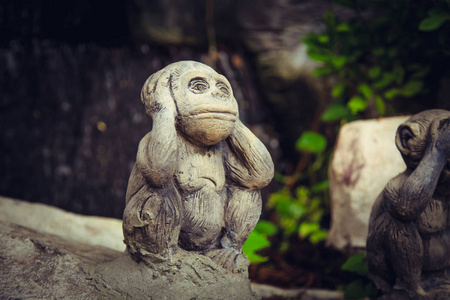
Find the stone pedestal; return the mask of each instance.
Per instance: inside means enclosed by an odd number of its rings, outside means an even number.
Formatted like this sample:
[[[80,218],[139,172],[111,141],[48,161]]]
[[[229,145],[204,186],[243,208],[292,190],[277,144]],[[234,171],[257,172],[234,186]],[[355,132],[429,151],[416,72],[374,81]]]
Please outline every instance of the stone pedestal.
[[[115,240],[114,236],[121,233],[121,226],[115,227],[117,223],[121,224],[121,220],[81,216],[42,204],[34,204],[0,197],[0,270],[0,290],[2,299],[146,299],[260,299],[252,292],[247,272],[231,274],[204,255],[192,253],[185,257],[174,257],[171,262],[152,265],[134,262],[127,253],[113,249],[124,239]],[[96,230],[92,229],[94,224],[101,224],[110,226],[98,226]],[[125,249],[122,244],[119,248]]]
[[[406,117],[387,118],[352,122],[345,125],[341,128],[329,171],[332,217],[332,222],[330,232],[327,239],[328,244],[340,250],[349,249],[361,249],[365,248],[368,229],[368,225],[371,208],[376,198],[390,179],[406,169],[406,167],[395,145],[395,134],[398,126],[408,118]]]

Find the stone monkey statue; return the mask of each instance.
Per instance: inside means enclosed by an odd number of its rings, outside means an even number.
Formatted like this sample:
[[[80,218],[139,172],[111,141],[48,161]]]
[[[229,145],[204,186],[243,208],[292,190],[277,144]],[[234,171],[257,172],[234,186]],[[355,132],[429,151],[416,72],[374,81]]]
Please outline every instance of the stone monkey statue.
[[[142,260],[154,263],[170,260],[176,255],[188,255],[188,250],[204,254],[229,271],[238,272],[249,265],[242,252],[243,245],[259,219],[262,204],[259,190],[271,181],[274,171],[273,162],[266,148],[239,119],[237,103],[228,80],[206,65],[192,61],[181,61],[168,66],[149,77],[142,88],[141,99],[153,122],[152,130],[140,141],[135,165],[130,176],[126,197],[126,205],[123,216],[123,230],[127,249],[136,261]]]
[[[397,128],[396,144],[407,166],[405,171],[389,181],[372,208],[369,225],[369,233],[367,241],[367,256],[369,267],[369,276],[380,291],[387,295],[384,299],[443,299],[450,296],[450,283],[447,272],[450,265],[450,112],[445,110],[428,110],[413,116]]]

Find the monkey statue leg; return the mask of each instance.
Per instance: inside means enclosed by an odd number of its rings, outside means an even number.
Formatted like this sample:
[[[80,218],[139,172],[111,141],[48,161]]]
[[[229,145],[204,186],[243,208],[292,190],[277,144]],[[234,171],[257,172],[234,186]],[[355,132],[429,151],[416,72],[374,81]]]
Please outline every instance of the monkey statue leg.
[[[375,284],[376,288],[384,293],[389,293],[391,290],[395,282],[395,275],[391,265],[388,262],[387,254],[385,251],[386,239],[391,223],[392,218],[388,212],[385,212],[376,218],[370,221],[368,238],[367,239],[367,258],[369,270],[370,271],[368,275],[369,279]]]
[[[450,267],[450,227],[446,227],[443,231],[435,234],[430,235],[424,242],[424,250],[426,254],[424,264],[424,271],[431,272],[441,271],[441,278],[446,279],[450,279],[446,269]]]
[[[235,273],[238,272],[246,271],[248,267],[248,260],[243,256],[242,247],[245,242],[257,223],[261,214],[262,204],[260,190],[249,190],[234,186],[229,188],[230,195],[225,210],[225,229],[220,243],[223,248],[213,250],[205,254],[226,269]]]
[[[236,187],[231,187],[230,189],[231,193],[225,213],[225,221],[226,231],[222,239],[221,243],[224,248],[233,248],[239,251],[241,251],[243,245],[255,227],[260,217],[262,206],[261,194],[259,190],[249,190]]]
[[[141,185],[137,192],[127,197],[127,202],[123,216],[124,241],[128,250],[136,260],[142,259],[154,262],[161,262],[170,259],[173,252],[177,249],[178,239],[180,233],[181,199],[172,182],[165,189],[150,187],[145,184]]]
[[[413,222],[403,222],[392,218],[386,237],[387,239],[387,247],[391,263],[396,275],[395,290],[403,290],[412,296],[425,293],[420,284],[424,257],[423,242],[421,237],[416,227]]]

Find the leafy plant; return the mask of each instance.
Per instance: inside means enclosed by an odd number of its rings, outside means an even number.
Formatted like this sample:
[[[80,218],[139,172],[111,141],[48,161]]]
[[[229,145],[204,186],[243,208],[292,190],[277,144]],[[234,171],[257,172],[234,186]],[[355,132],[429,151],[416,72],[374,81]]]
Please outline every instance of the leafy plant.
[[[356,272],[357,278],[351,282],[345,287],[344,292],[344,299],[361,299],[372,296],[376,293],[374,286],[369,282],[367,278],[368,270],[368,266],[366,260],[366,253],[360,253],[352,256],[348,258],[346,262],[342,266],[342,270],[354,273]]]
[[[279,178],[286,184],[283,188],[271,195],[267,204],[266,208],[275,212],[277,217],[276,224],[282,231],[284,242],[282,243],[281,250],[285,250],[289,245],[287,241],[293,234],[302,240],[308,240],[312,243],[317,243],[325,239],[328,231],[320,226],[325,209],[323,196],[326,195],[329,186],[328,180],[324,180],[309,187],[301,185],[296,188],[293,188],[297,181],[308,179],[320,169],[322,169],[325,163],[327,140],[323,135],[312,131],[305,131],[297,141],[295,146],[297,150],[303,153],[305,159],[311,155],[315,155],[316,158],[315,163],[311,164],[307,170],[303,169],[304,163],[300,162],[295,172],[290,176],[283,178]]]
[[[284,237],[287,238],[293,234],[295,234],[302,239],[308,239],[311,243],[316,243],[325,239],[327,235],[327,230],[321,228],[320,224],[324,211],[321,205],[321,199],[315,195],[311,190],[304,186],[301,186],[297,188],[295,197],[285,188],[278,192],[272,194],[267,204],[267,207],[276,211],[278,215],[278,225],[283,232]],[[327,188],[327,183],[321,184],[322,188]]]
[[[353,9],[356,18],[348,21],[340,21],[331,10],[324,15],[326,29],[320,33],[311,33],[302,40],[308,47],[308,56],[322,65],[314,71],[316,76],[333,76],[335,83],[330,91],[334,101],[322,115],[323,122],[355,119],[364,116],[383,115],[394,112],[392,100],[410,98],[431,92],[425,87],[435,76],[436,70],[441,68],[442,58],[448,55],[448,48],[450,41],[450,29],[446,23],[450,18],[450,2],[446,0],[434,1],[380,0],[372,1],[343,0],[335,2]]]
[[[258,255],[257,252],[261,250],[270,246],[271,244],[268,237],[273,235],[277,233],[278,229],[273,223],[264,220],[260,220],[257,224],[255,228],[251,233],[249,237],[245,243],[243,247],[243,251],[246,255],[250,262],[250,263],[255,264],[267,261],[269,258]]]

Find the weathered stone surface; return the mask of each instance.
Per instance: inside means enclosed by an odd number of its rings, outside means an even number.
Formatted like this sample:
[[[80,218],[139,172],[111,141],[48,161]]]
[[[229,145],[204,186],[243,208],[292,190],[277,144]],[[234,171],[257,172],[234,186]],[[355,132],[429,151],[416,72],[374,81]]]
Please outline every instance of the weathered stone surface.
[[[118,251],[125,251],[125,246],[123,242],[122,225],[122,221],[118,219],[79,215],[43,204],[33,203],[0,197],[0,221],[13,223],[42,232],[58,236],[68,240],[94,246],[101,246]]]
[[[121,253],[101,247],[95,247],[71,241],[55,236],[38,232],[21,226],[10,223],[0,222],[0,270],[0,290],[2,299],[98,299],[103,295],[91,285],[84,270],[85,266],[92,265],[115,258]]]
[[[52,235],[43,233],[11,223],[0,222],[0,270],[0,290],[2,299],[167,299],[259,299],[252,292],[246,273],[239,276],[230,276],[228,272],[203,255],[195,254],[181,260],[174,259],[170,264],[157,265],[152,269],[143,263],[136,263],[128,255],[99,246],[92,246],[68,240]]]
[[[343,292],[339,291],[333,291],[317,289],[306,289],[302,288],[294,289],[284,289],[262,284],[252,283],[252,290],[264,299],[290,299],[313,300],[340,300],[344,299]]]
[[[272,286],[252,283],[251,288],[256,297],[250,292],[247,280],[229,279],[224,271],[203,255],[196,255],[184,263],[175,263],[169,267],[173,272],[158,273],[161,268],[151,269],[128,258],[120,252],[111,249],[111,244],[122,244],[120,250],[124,248],[121,227],[116,227],[120,220],[99,218],[107,226],[98,226],[95,232],[84,229],[93,224],[98,224],[97,218],[70,213],[54,207],[0,197],[0,270],[0,298],[18,298],[49,299],[53,296],[57,299],[120,299],[132,294],[138,299],[147,298],[149,290],[168,292],[174,289],[173,280],[182,281],[178,289],[179,293],[186,293],[177,299],[186,299],[190,296],[200,299],[224,299],[228,295],[230,299],[249,299],[260,297],[264,299],[289,299],[301,297],[306,300],[313,299],[343,299],[342,292],[322,290],[294,289],[283,289]],[[226,291],[219,284],[226,282],[234,285]],[[121,236],[113,243],[98,236],[108,236],[112,239]],[[207,289],[199,276],[216,290]],[[186,273],[186,277],[181,276],[180,270]],[[66,227],[65,223],[77,225]],[[33,226],[32,230],[23,226]],[[218,272],[215,278],[212,271]],[[77,233],[74,227],[81,231]]]
[[[351,248],[365,248],[370,212],[375,199],[390,179],[405,170],[405,165],[395,145],[395,134],[398,126],[408,118],[405,117],[388,118],[353,122],[343,126],[340,131],[334,155],[329,170],[332,217],[332,223],[327,242],[338,249]]]

